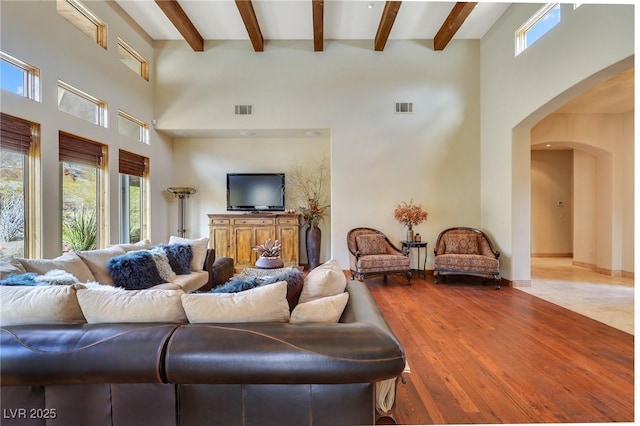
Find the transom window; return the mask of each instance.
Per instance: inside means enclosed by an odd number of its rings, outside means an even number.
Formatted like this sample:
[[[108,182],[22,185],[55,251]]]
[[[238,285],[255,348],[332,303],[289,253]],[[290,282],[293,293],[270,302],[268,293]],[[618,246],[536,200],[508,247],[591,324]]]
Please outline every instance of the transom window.
[[[106,24],[78,0],[57,0],[57,10],[59,14],[103,48],[107,49],[107,29]]]
[[[58,109],[65,112],[103,127],[107,127],[106,112],[107,104],[104,102],[61,81],[58,81]]]
[[[17,59],[3,52],[0,52],[0,87],[4,90],[37,101],[40,99],[39,88],[39,79],[40,73],[39,69]]]
[[[148,124],[128,114],[123,111],[119,111],[118,124],[119,133],[132,138],[142,143],[148,144]]]
[[[145,59],[126,43],[122,39],[118,38],[118,55],[122,63],[124,64],[146,80],[149,80],[149,68],[148,63]]]
[[[554,3],[549,3],[542,8],[535,14],[516,31],[516,56],[534,43],[554,27],[561,21],[561,11],[560,4]]]

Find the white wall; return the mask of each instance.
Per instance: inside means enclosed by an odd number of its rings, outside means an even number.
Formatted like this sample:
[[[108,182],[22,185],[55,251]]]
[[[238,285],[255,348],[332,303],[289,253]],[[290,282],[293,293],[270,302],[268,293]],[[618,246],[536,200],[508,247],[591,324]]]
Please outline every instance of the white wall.
[[[58,131],[61,130],[108,145],[110,197],[108,201],[110,221],[109,240],[102,244],[118,243],[118,149],[124,149],[150,158],[151,188],[151,237],[156,243],[165,240],[168,231],[167,201],[161,192],[171,183],[171,143],[151,129],[149,145],[144,145],[119,134],[117,127],[118,108],[150,124],[153,117],[153,73],[149,83],[122,64],[117,55],[117,37],[119,36],[148,60],[153,60],[153,49],[150,39],[126,23],[117,6],[99,1],[89,2],[90,9],[108,25],[108,45],[106,51],[57,14],[55,1],[34,2],[14,1],[1,1],[0,50],[40,69],[41,85],[41,103],[2,91],[1,108],[3,112],[41,124],[42,178],[42,257],[55,257],[61,252],[60,182],[58,156]],[[100,127],[57,110],[57,83],[59,79],[108,103],[108,128]]]
[[[429,211],[429,220],[415,229],[432,245],[440,231],[451,226],[478,226],[480,222],[479,201],[480,185],[479,152],[479,43],[475,41],[453,41],[444,52],[435,52],[420,42],[389,40],[384,52],[374,52],[371,41],[329,42],[323,52],[314,52],[308,42],[267,42],[263,53],[254,53],[249,42],[237,41],[206,43],[204,52],[194,54],[184,42],[162,42],[156,44],[157,81],[156,104],[158,128],[166,131],[220,129],[285,129],[318,128],[331,130],[330,163],[332,173],[330,251],[344,269],[349,268],[345,234],[353,227],[368,226],[382,230],[397,244],[406,232],[392,217],[396,203],[412,199]],[[233,151],[216,157],[215,173],[220,174],[238,166],[238,158],[248,158],[253,167],[267,167],[275,155],[286,155],[289,148],[280,146],[278,153],[266,158],[238,143]],[[175,156],[183,163],[218,151],[217,144],[175,142]],[[238,103],[254,104],[255,116],[235,117],[233,106]],[[414,113],[409,115],[394,114],[394,101],[414,102]],[[215,206],[209,204],[196,212],[200,225]],[[196,198],[214,199],[214,186],[206,187]]]
[[[481,90],[481,196],[482,226],[494,236],[501,251],[501,268],[504,277],[513,280],[516,285],[526,285],[530,280],[530,235],[526,232],[530,226],[530,161],[529,138],[524,133],[542,118],[570,99],[623,70],[633,66],[634,42],[634,5],[606,5],[584,4],[574,11],[572,4],[562,4],[562,22],[516,58],[514,32],[540,8],[542,4],[513,4],[481,40],[480,56]]]
[[[532,241],[532,255],[572,256],[573,251],[573,159],[573,153],[569,150],[554,150],[550,151],[534,150],[531,154],[531,175],[532,187],[531,191]]]

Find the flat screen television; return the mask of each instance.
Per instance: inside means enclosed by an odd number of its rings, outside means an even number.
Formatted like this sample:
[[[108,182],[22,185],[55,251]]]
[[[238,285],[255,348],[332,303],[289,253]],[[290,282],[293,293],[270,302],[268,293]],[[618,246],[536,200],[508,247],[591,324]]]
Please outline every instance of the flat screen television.
[[[284,173],[227,173],[227,211],[285,211],[285,177]]]

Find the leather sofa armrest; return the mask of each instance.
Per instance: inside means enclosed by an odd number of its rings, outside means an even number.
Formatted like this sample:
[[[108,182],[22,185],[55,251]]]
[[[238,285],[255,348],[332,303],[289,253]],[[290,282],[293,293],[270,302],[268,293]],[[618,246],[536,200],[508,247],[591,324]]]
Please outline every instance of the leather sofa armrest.
[[[370,292],[364,283],[356,280],[351,280],[347,282],[346,290],[349,294],[349,300],[341,317],[340,322],[346,323],[353,322],[360,322],[368,324],[378,328],[390,335],[393,339],[397,341],[393,333],[381,312],[378,306]]]
[[[222,257],[216,258],[214,249],[208,249],[203,269],[209,273],[209,282],[199,289],[199,291],[208,291],[215,287],[225,283],[227,281],[234,276],[234,264],[232,258]]]

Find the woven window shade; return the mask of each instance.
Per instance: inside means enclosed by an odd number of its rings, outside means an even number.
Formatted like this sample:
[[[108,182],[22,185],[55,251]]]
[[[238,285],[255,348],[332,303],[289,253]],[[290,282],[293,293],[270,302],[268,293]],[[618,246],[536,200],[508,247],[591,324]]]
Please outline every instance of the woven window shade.
[[[1,149],[16,152],[23,154],[28,154],[32,141],[32,123],[23,119],[2,113],[0,113],[0,145]]]
[[[147,164],[148,161],[146,157],[123,150],[119,150],[119,173],[124,174],[135,176],[143,177],[145,173]]]
[[[59,161],[64,162],[79,163],[96,167],[100,167],[103,154],[103,145],[96,142],[63,132],[59,132]]]

